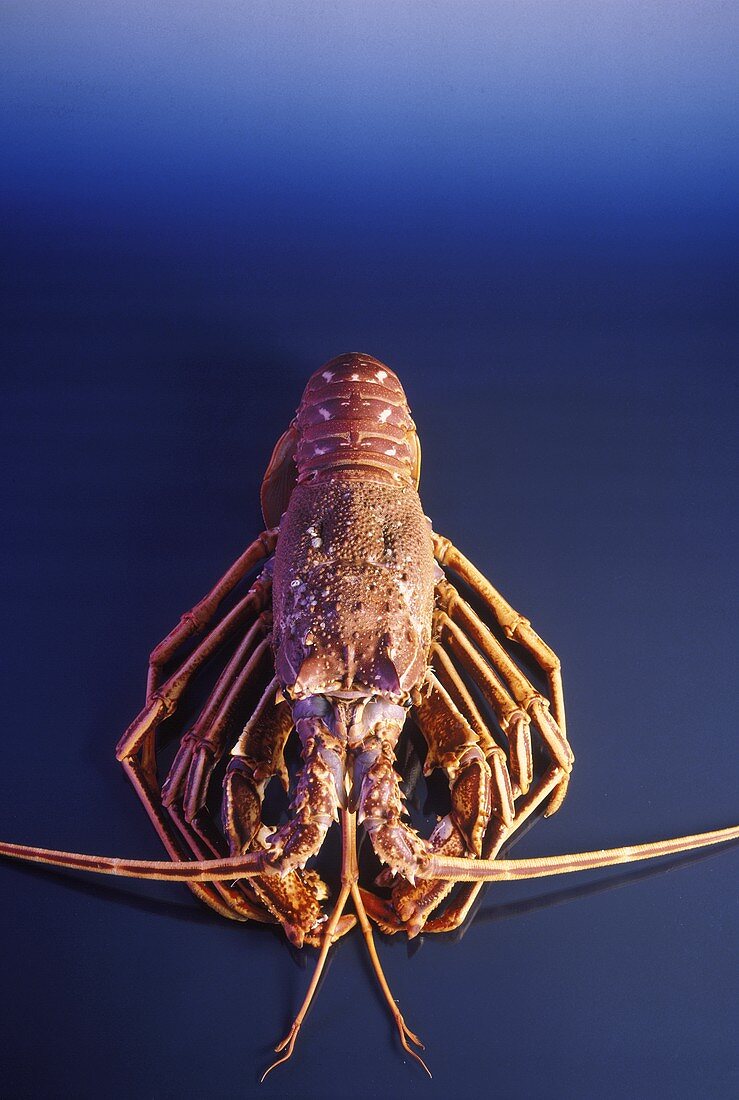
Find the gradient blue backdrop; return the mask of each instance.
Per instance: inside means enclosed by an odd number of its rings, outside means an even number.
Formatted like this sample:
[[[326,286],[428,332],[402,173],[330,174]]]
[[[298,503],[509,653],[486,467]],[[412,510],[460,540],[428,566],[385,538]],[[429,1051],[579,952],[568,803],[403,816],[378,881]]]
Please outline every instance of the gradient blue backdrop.
[[[734,3],[127,3],[5,3],[0,11],[3,258],[3,735],[0,836],[85,850],[157,856],[159,846],[112,756],[115,739],[141,704],[146,653],[257,532],[260,474],[311,370],[342,350],[368,350],[401,373],[422,436],[424,504],[439,530],[457,540],[562,654],[577,766],[571,794],[560,815],[522,840],[520,854],[574,850],[726,825],[736,821],[736,484],[737,8]],[[356,939],[340,945],[293,1061],[262,1088],[268,1096],[727,1097],[737,1095],[736,851],[617,890],[571,892],[572,882],[490,889],[478,920],[462,941],[382,945],[394,992],[428,1045],[433,1083],[403,1063]],[[298,1003],[308,978],[276,935],[223,923],[173,886],[107,884],[2,867],[2,1094],[18,1097],[208,1097],[256,1094],[257,1074]]]

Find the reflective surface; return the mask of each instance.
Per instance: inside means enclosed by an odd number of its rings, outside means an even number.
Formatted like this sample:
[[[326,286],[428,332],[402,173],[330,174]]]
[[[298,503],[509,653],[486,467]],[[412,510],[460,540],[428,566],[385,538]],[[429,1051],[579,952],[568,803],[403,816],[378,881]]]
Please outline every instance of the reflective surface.
[[[423,445],[421,498],[438,531],[453,538],[561,654],[576,766],[570,795],[557,817],[537,824],[515,847],[520,856],[616,845],[728,825],[737,821],[736,658],[736,385],[729,109],[731,13],[724,7],[606,5],[596,27],[586,4],[438,8],[421,26],[420,8],[317,8],[310,23],[286,5],[254,16],[197,5],[150,15],[133,5],[92,18],[39,4],[6,15],[10,90],[4,105],[6,302],[2,506],[4,748],[0,773],[0,833],[9,840],[156,858],[161,848],[113,756],[114,743],[143,700],[147,653],[260,529],[258,490],[272,445],[289,421],[309,373],[331,355],[358,348],[389,362],[404,382]],[[488,888],[475,920],[461,939],[383,940],[380,955],[409,1025],[425,1039],[433,1082],[404,1061],[356,934],[339,943],[291,1063],[258,1090],[257,1079],[302,998],[313,962],[267,929],[230,924],[198,906],[185,889],[2,866],[2,1090],[10,1096],[411,1096],[722,1097],[736,1093],[737,848],[674,866]]]

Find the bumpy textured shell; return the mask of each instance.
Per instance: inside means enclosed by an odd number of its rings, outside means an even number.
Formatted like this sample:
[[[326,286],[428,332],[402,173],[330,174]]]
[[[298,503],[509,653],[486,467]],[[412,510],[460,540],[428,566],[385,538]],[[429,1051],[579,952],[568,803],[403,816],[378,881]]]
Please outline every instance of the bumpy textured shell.
[[[327,364],[310,379],[294,425],[297,481],[280,524],[273,579],[274,645],[277,673],[283,686],[295,697],[339,690],[381,692],[401,699],[421,683],[427,667],[433,605],[434,561],[430,529],[415,488],[420,451],[401,385],[388,367],[367,356],[344,356]]]

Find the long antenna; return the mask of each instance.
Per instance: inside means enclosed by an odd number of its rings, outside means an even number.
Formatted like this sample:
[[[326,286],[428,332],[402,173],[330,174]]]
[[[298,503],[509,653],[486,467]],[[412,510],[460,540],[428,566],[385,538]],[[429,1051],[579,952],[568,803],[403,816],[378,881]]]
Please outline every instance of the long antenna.
[[[102,874],[133,878],[191,882],[203,882],[222,881],[256,875],[269,870],[266,852],[260,851],[241,856],[185,862],[138,860],[85,854],[0,842],[0,855],[28,862],[33,862]]]
[[[739,839],[739,825],[728,828],[638,845],[555,856],[513,860],[460,859],[433,855],[417,872],[417,878],[456,881],[501,881],[522,880],[594,869],[665,856]],[[279,871],[264,850],[244,855],[185,862],[138,860],[85,854],[0,842],[0,855],[20,860],[114,876],[185,882],[225,881]]]
[[[601,868],[660,857],[739,839],[739,825],[728,828],[660,841],[616,848],[546,857],[510,860],[461,859],[433,855],[418,877],[456,881],[501,881],[522,880]]]

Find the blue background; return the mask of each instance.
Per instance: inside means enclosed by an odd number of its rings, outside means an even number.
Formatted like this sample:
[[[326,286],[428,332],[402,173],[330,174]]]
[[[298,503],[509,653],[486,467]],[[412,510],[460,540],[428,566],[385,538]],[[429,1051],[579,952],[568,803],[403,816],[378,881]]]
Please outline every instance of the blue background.
[[[436,527],[464,549],[561,654],[577,767],[561,814],[528,833],[516,854],[552,853],[650,839],[736,823],[736,486],[737,6],[731,3],[124,3],[5,3],[0,14],[4,336],[2,410],[3,737],[0,836],[79,850],[157,857],[160,847],[112,755],[116,739],[142,703],[147,652],[259,530],[258,487],[273,443],[288,422],[308,374],[335,353],[362,349],[388,362],[402,377],[423,442],[422,500]],[[737,1094],[736,850],[670,873],[490,887],[478,918],[460,942],[382,943],[391,984],[411,1026],[426,1039],[433,1083],[404,1063],[355,935],[340,944],[291,1063],[269,1079],[260,1097],[394,1096],[725,1097]],[[108,882],[2,867],[2,1090],[7,1096],[250,1096],[309,979],[277,935],[220,921],[179,887]]]

